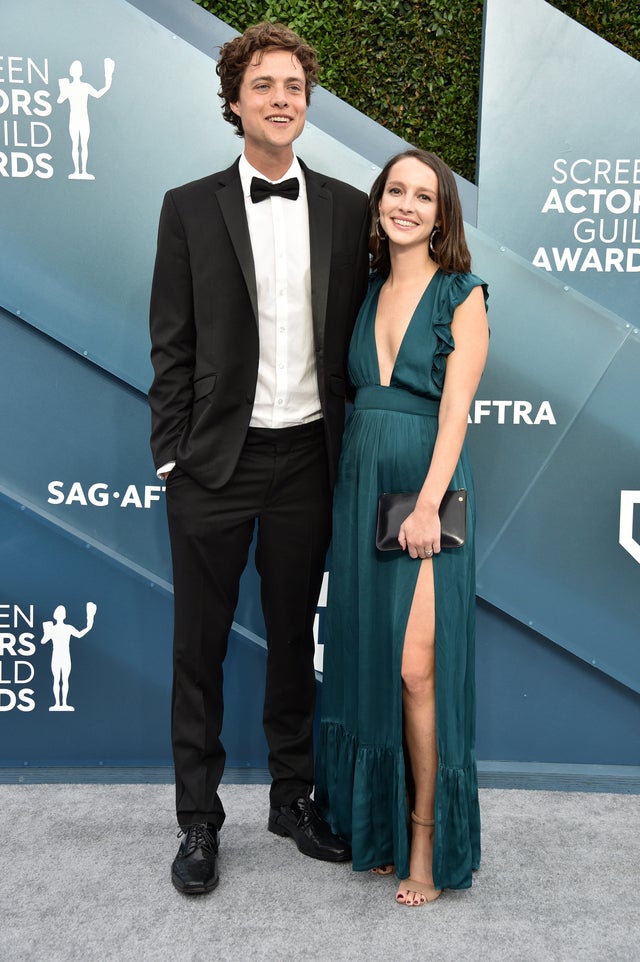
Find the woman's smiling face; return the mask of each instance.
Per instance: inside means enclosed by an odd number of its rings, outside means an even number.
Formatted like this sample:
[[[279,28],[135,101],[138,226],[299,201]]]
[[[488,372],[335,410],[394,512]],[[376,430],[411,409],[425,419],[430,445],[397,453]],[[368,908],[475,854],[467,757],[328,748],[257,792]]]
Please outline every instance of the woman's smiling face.
[[[379,205],[380,225],[387,235],[390,243],[404,246],[429,243],[430,236],[439,219],[438,182],[437,176],[431,167],[414,157],[405,157],[394,164],[389,173]]]

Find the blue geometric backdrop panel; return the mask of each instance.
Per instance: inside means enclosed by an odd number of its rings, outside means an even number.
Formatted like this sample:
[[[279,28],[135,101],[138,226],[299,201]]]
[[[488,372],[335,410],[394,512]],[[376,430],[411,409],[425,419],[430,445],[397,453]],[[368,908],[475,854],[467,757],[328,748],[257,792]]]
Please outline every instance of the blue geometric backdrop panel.
[[[523,260],[470,229],[475,269],[491,279],[490,320],[492,331],[489,360],[471,416],[469,436],[478,489],[478,595],[635,690],[640,690],[638,562],[619,545],[620,491],[640,488],[640,423],[637,418],[638,376],[640,369],[640,337],[627,322],[544,275]]]
[[[637,108],[637,92],[640,86],[640,64],[542,0],[486,0],[480,127],[478,227],[531,262],[547,275],[560,277],[566,283],[638,326],[640,277],[640,113]]]

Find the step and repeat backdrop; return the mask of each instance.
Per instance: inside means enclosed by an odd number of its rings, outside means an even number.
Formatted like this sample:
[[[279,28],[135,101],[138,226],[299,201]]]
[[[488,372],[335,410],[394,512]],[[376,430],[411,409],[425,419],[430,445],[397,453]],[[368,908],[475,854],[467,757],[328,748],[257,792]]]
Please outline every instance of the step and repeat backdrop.
[[[0,11],[0,442],[0,765],[10,769],[46,767],[154,767],[170,765],[168,713],[171,681],[172,590],[163,487],[153,472],[146,393],[151,378],[147,314],[158,215],[164,190],[228,165],[242,146],[220,114],[214,50],[233,32],[187,0],[155,5],[141,1],[25,0]],[[540,1],[486,1],[478,189],[461,181],[475,270],[490,283],[491,357],[468,425],[478,491],[479,758],[494,760],[638,765],[640,706],[640,428],[639,424],[640,120],[630,106],[640,81],[640,65]],[[226,669],[225,741],[231,768],[264,769],[266,753],[261,727],[264,645],[257,579],[250,562],[242,587]],[[354,143],[352,109],[318,90],[322,105],[299,141],[299,153],[311,165],[368,190],[383,158],[399,148],[386,132],[367,121],[366,147]],[[326,579],[317,614],[319,682]]]
[[[640,77],[640,64],[539,0],[489,0],[485,5],[478,185],[478,229],[493,240],[491,253],[477,252],[476,267],[491,283],[491,359],[473,411],[472,446],[481,493],[478,595],[515,620],[522,649],[508,709],[496,714],[487,706],[494,746],[502,739],[502,755],[480,756],[511,758],[524,729],[530,734],[530,759],[640,764],[638,693],[640,689],[640,273],[640,116],[631,107]],[[555,644],[551,660],[548,646],[521,635],[524,627]],[[499,734],[511,717],[517,722],[513,736]],[[509,666],[513,647],[499,651]]]

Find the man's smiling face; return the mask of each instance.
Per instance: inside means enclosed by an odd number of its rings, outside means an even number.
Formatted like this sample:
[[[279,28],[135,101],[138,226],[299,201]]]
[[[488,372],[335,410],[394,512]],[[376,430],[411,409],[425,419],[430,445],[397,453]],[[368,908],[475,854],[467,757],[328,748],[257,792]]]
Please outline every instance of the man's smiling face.
[[[306,118],[306,95],[304,70],[295,56],[289,51],[276,48],[269,48],[256,56],[246,69],[241,83],[238,100],[230,104],[232,111],[240,117],[244,133],[245,151],[249,160],[253,152],[273,155],[290,152],[291,144],[303,131]]]

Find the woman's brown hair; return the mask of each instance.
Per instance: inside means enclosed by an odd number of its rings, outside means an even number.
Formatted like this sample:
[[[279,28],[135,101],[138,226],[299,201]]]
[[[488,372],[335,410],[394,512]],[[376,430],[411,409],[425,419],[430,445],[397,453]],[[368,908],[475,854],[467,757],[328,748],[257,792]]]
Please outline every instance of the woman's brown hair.
[[[219,95],[224,101],[223,110],[223,118],[236,127],[236,134],[243,136],[242,122],[239,116],[233,112],[230,105],[238,101],[243,77],[246,69],[252,63],[256,53],[261,57],[266,50],[275,48],[291,51],[292,57],[296,57],[303,69],[305,76],[305,90],[307,107],[310,102],[311,91],[317,82],[319,70],[319,66],[315,50],[303,41],[294,31],[282,24],[264,21],[249,28],[241,35],[229,41],[222,46],[216,68],[221,84]]]
[[[438,226],[432,233],[429,247],[430,255],[444,273],[465,273],[471,270],[471,256],[465,239],[462,211],[455,178],[450,168],[435,154],[416,148],[412,148],[391,158],[377,177],[371,189],[369,201],[370,219],[370,230],[369,245],[372,256],[372,268],[384,276],[388,276],[390,269],[389,247],[386,235],[381,236],[379,221],[379,206],[392,167],[399,161],[410,156],[417,159],[432,169],[438,178]]]

